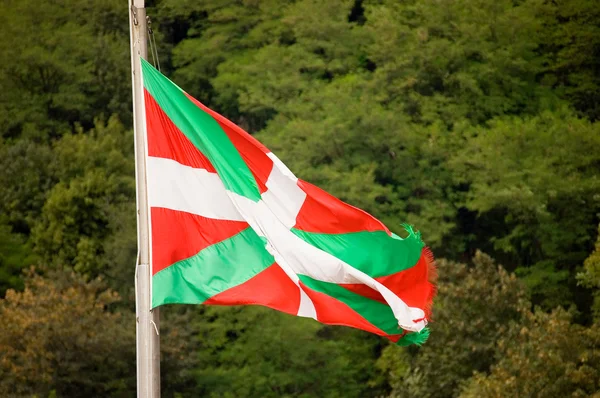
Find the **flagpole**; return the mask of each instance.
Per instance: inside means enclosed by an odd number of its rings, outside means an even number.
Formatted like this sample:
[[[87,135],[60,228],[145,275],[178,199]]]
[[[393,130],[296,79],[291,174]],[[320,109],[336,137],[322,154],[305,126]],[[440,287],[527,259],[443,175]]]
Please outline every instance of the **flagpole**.
[[[138,238],[138,259],[136,265],[135,279],[136,301],[137,398],[160,398],[160,342],[158,334],[159,328],[159,309],[151,310],[150,235],[147,192],[146,165],[145,116],[143,82],[141,72],[141,58],[147,59],[147,24],[144,0],[129,0],[130,37],[131,51],[133,106],[135,145],[136,186]]]

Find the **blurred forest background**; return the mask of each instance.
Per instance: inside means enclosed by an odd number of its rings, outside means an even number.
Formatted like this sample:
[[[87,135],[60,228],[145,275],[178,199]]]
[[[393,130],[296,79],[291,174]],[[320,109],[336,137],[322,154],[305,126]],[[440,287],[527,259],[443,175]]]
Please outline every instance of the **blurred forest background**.
[[[438,258],[439,288],[429,340],[423,347],[399,348],[378,337],[345,327],[331,327],[257,307],[240,308],[171,306],[162,309],[162,397],[580,397],[600,394],[600,138],[600,8],[595,0],[154,0],[149,5],[163,72],[197,98],[254,134],[301,177],[372,213],[398,233],[402,222],[414,223]],[[135,395],[135,332],[133,286],[136,251],[135,196],[127,1],[123,0],[61,1],[1,0],[0,29],[0,397],[130,397]]]

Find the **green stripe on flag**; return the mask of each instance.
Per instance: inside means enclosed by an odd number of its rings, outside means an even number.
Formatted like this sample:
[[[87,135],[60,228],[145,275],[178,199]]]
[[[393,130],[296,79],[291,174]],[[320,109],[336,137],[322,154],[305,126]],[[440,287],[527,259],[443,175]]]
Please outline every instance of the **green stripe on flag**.
[[[182,90],[159,72],[146,61],[142,59],[143,78],[145,87],[165,113],[180,130],[209,160],[216,170],[223,183],[227,189],[255,201],[260,200],[260,192],[253,175],[236,148],[214,118],[191,102]]]
[[[344,303],[373,325],[389,335],[400,334],[404,331],[398,326],[398,322],[391,309],[388,305],[365,297],[355,293],[337,284],[328,282],[319,281],[304,275],[299,275],[300,281],[313,290],[326,294]]]
[[[336,257],[373,278],[390,275],[413,267],[418,262],[424,245],[419,236],[409,229],[409,236],[403,239],[395,235],[390,236],[384,231],[368,231],[340,234],[313,233],[295,229],[291,229],[294,234],[312,245]]]
[[[243,283],[250,279],[274,263],[275,259],[265,248],[266,241],[257,235],[250,227],[237,234],[206,248],[190,258],[180,261],[160,271],[153,276],[152,283],[152,308],[171,303],[198,304],[219,293]]]

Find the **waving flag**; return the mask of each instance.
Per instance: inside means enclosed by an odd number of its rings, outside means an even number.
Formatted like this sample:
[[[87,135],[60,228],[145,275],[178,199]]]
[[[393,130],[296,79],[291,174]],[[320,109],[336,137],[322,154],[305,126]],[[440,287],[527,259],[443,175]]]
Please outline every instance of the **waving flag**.
[[[325,324],[350,326],[384,336],[403,345],[424,342],[428,335],[426,325],[435,288],[431,281],[433,272],[432,257],[417,233],[407,226],[408,236],[403,239],[392,233],[376,218],[339,200],[313,185],[299,179],[270,151],[242,129],[188,95],[142,59],[147,139],[147,177],[151,232],[152,307],[173,303],[228,305],[262,305],[294,315],[313,318]]]

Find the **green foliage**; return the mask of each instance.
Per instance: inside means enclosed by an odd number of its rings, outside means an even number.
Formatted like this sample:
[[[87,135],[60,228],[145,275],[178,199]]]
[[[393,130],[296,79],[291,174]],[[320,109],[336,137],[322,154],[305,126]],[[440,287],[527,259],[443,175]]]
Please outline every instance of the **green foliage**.
[[[189,29],[182,35],[184,39],[179,42],[173,51],[172,62],[175,68],[174,79],[202,101],[217,101],[230,117],[236,117],[236,106],[235,90],[214,90],[212,80],[217,74],[217,70],[224,61],[234,58],[241,60],[246,49],[258,48],[277,39],[283,33],[277,22],[286,3],[278,0],[260,1],[221,0],[215,1],[179,1],[165,0],[159,5],[160,15],[169,20],[184,24]],[[229,79],[236,79],[243,83],[237,75],[231,75]]]
[[[372,45],[368,49],[368,57],[377,67],[373,76],[381,99],[398,107],[417,121],[431,123],[440,120],[450,124],[465,118],[477,123],[498,115],[537,112],[548,92],[536,83],[536,76],[541,70],[543,59],[537,54],[539,21],[535,17],[532,1],[518,2],[504,0],[492,2],[478,1],[457,1],[440,3],[434,0],[401,2],[389,1],[368,3],[365,28],[372,34]]]
[[[106,286],[106,282],[99,278],[91,280],[71,271],[49,271],[43,276],[31,269],[26,273],[24,290],[20,292],[10,289],[0,304],[0,315],[3,320],[0,331],[0,395],[8,397],[81,397],[130,397],[135,395],[136,388],[135,341],[135,314],[125,306],[119,294]],[[188,397],[197,391],[191,372],[197,364],[190,352],[191,340],[189,324],[190,316],[166,310],[161,331],[161,374],[167,389],[162,395],[167,398],[183,394]]]
[[[600,320],[600,224],[598,230],[599,231],[594,250],[584,262],[584,271],[577,275],[581,283],[581,284],[594,290],[594,303],[592,307],[592,310],[597,321]]]
[[[477,253],[473,260],[473,267],[442,260],[437,262],[440,279],[438,283],[439,289],[433,321],[430,325],[431,333],[430,337],[424,345],[412,351],[412,355],[393,345],[388,346],[379,361],[379,366],[389,371],[393,397],[458,397],[461,383],[469,378],[474,371],[486,372],[495,361],[496,342],[508,332],[511,324],[518,324],[529,307],[524,288],[514,275],[510,275],[485,254]]]
[[[196,352],[200,359],[196,373],[202,396],[227,397],[278,397],[285,396],[308,397],[356,397],[373,396],[380,391],[377,383],[366,383],[378,375],[373,365],[376,358],[374,347],[379,339],[366,333],[345,328],[323,326],[310,319],[300,319],[259,307],[231,308],[207,307],[198,321],[198,342],[199,348]]]
[[[466,386],[460,396],[465,398],[509,396],[548,397],[570,396],[575,397],[597,396],[600,392],[600,325],[596,324],[587,329],[579,325],[571,324],[571,315],[561,308],[549,314],[539,311],[525,317],[522,324],[513,325],[511,332],[498,343],[498,363],[493,366],[489,375],[478,372]]]
[[[114,265],[120,268],[125,264],[109,264],[114,260],[103,257],[106,252],[105,245],[109,245],[113,251],[116,245],[120,245],[123,250],[120,260],[129,260],[130,269],[133,269],[135,241],[131,237],[125,241],[115,241],[115,237],[124,232],[131,233],[134,220],[132,216],[123,218],[123,213],[135,213],[132,201],[135,194],[135,181],[132,161],[133,143],[130,135],[116,119],[112,118],[107,123],[97,122],[95,128],[86,134],[81,131],[74,135],[67,135],[55,143],[53,150],[57,158],[48,166],[59,181],[48,193],[42,211],[41,217],[35,221],[31,237],[35,250],[46,264],[57,266],[69,266],[80,272],[96,276]],[[129,229],[121,227],[127,220]]]
[[[600,49],[600,10],[594,0],[562,0],[553,2],[542,2],[540,6],[540,19],[543,25],[541,32],[541,47],[544,51],[548,64],[544,74],[544,83],[550,85],[565,98],[583,115],[593,120],[598,120],[600,116],[600,60],[598,56]]]
[[[111,312],[108,308],[120,300],[117,294],[103,285],[99,280],[87,281],[73,273],[55,273],[46,278],[30,272],[23,292],[8,291],[5,299],[0,301],[0,316],[3,320],[0,335],[0,395],[15,397],[30,397],[35,394],[47,397],[53,390],[58,397],[80,396],[129,397],[135,392],[135,358],[134,329],[129,326],[131,315]]]
[[[9,0],[4,2],[0,23],[3,27],[3,34],[0,39],[0,51],[3,60],[0,71],[0,137],[16,137],[21,136],[45,140],[49,135],[59,135],[67,131],[76,121],[90,128],[96,115],[118,112],[129,117],[129,58],[127,46],[127,16],[119,0],[100,1],[84,5],[72,0],[40,3],[33,1]]]
[[[0,182],[0,213],[13,228],[15,232],[29,234],[32,225],[40,216],[48,191],[56,181],[47,166],[52,161],[53,155],[51,148],[44,144],[39,144],[27,139],[23,139],[12,143],[0,140]]]
[[[26,243],[23,236],[13,233],[10,226],[3,223],[0,218],[0,297],[3,297],[7,289],[23,289],[23,284],[21,278],[22,269],[26,266],[34,263],[36,259],[31,253],[30,249]]]
[[[573,286],[576,267],[583,262],[590,246],[597,216],[600,211],[600,180],[598,176],[598,154],[600,150],[600,126],[575,117],[567,110],[552,113],[547,111],[535,117],[524,119],[519,118],[497,119],[490,122],[490,128],[485,130],[473,129],[464,150],[453,158],[454,169],[470,187],[465,206],[477,213],[481,224],[502,216],[503,226],[488,234],[483,231],[478,234],[476,244],[495,253],[510,262],[522,266],[519,272],[531,288],[534,301],[550,308],[571,300],[568,282]]]

